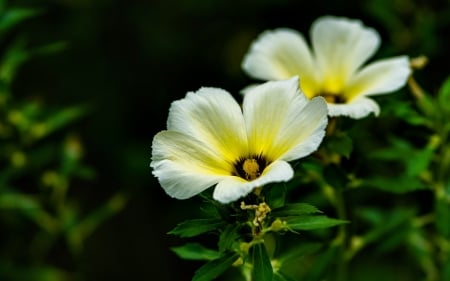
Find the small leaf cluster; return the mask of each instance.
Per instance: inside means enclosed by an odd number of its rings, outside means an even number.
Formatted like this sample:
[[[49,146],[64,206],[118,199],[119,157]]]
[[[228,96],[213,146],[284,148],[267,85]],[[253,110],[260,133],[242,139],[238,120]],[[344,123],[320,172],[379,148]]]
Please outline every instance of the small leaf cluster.
[[[204,260],[208,262],[197,270],[192,280],[199,281],[213,280],[231,268],[236,268],[245,277],[249,280],[290,280],[282,270],[284,263],[288,263],[298,255],[282,256],[276,256],[267,249],[274,246],[270,241],[275,236],[282,236],[289,232],[297,236],[301,232],[328,228],[346,223],[345,221],[328,217],[312,205],[305,203],[285,203],[284,196],[286,189],[286,185],[277,185],[272,187],[268,186],[260,195],[251,194],[242,201],[226,205],[221,205],[204,195],[207,204],[215,206],[214,210],[209,209],[205,214],[208,218],[193,219],[182,222],[168,233],[184,238],[189,238],[214,233],[218,238],[216,249],[208,248],[196,242],[192,242],[171,249],[181,258],[192,260]],[[269,207],[272,202],[273,209]],[[264,216],[257,217],[263,213]]]

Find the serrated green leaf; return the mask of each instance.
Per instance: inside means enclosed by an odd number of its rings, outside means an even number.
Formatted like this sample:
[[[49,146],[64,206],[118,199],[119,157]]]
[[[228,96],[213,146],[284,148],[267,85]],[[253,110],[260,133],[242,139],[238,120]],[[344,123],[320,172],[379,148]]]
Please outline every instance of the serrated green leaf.
[[[177,235],[183,238],[189,237],[193,237],[204,233],[216,230],[219,228],[224,226],[224,222],[219,219],[193,219],[181,223],[177,225],[174,229],[167,233],[170,234]]]
[[[311,230],[331,227],[346,223],[348,223],[348,221],[341,220],[319,215],[320,216],[308,216],[304,216],[288,217],[283,219],[287,224],[290,229],[295,230]]]
[[[252,280],[257,281],[273,281],[273,270],[270,259],[267,253],[266,247],[265,247],[264,243],[258,243],[253,245],[251,249],[251,255],[253,264],[252,273]]]
[[[188,260],[214,260],[219,258],[220,257],[220,253],[219,252],[215,250],[209,249],[198,243],[188,243],[184,245],[177,247],[172,247],[171,250],[177,254],[180,258]]]
[[[288,204],[280,208],[274,209],[271,213],[272,216],[277,217],[298,216],[304,215],[311,214],[321,213],[321,211],[314,206],[306,203],[291,203],[293,204]]]
[[[232,252],[227,252],[219,258],[214,260],[210,261],[198,269],[195,273],[191,281],[208,281],[213,280],[219,276],[224,272],[239,258],[239,254]]]

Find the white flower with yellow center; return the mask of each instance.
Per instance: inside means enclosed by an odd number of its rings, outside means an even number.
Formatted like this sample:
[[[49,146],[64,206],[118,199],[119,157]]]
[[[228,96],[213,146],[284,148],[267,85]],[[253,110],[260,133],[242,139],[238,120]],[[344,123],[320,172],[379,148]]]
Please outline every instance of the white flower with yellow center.
[[[373,112],[375,116],[379,114],[379,105],[367,96],[383,94],[394,91],[405,85],[410,72],[408,56],[401,56],[377,61],[361,67],[373,55],[380,45],[380,37],[374,29],[365,27],[360,21],[329,16],[325,16],[316,20],[311,27],[312,52],[308,46],[302,34],[290,29],[279,29],[263,32],[252,44],[244,59],[242,66],[246,73],[256,79],[269,80],[281,80],[296,76],[300,77],[302,90],[308,97],[323,96],[328,102],[329,116],[348,116],[354,118],[362,118]]]
[[[298,78],[296,77],[288,80],[266,83],[251,89],[244,98],[242,109],[228,92],[217,88],[202,88],[195,93],[189,92],[184,99],[173,102],[169,111],[167,129],[155,135],[152,145],[152,161],[150,165],[154,174],[167,194],[178,199],[186,199],[198,194],[211,186],[216,185],[213,195],[214,199],[222,203],[229,203],[249,194],[252,190],[271,182],[289,181],[293,176],[293,170],[288,162],[308,155],[317,149],[323,138],[327,120],[327,107],[323,97],[310,100],[300,92]]]

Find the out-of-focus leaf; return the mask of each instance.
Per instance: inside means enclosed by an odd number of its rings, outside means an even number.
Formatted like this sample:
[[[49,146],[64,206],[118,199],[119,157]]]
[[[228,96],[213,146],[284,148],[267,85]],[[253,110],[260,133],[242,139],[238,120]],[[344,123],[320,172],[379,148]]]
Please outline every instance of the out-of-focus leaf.
[[[329,151],[334,152],[347,158],[349,158],[351,153],[353,149],[353,142],[351,138],[348,135],[344,134],[338,134],[340,135],[335,135],[327,137],[324,141],[326,143],[324,144],[328,149]]]
[[[58,228],[57,223],[54,218],[49,215],[42,207],[39,201],[34,198],[30,196],[18,193],[4,193],[0,195],[0,211],[4,212],[6,210],[19,212],[33,221],[42,228],[49,232],[53,232]]]
[[[168,234],[178,235],[183,238],[188,237],[192,237],[208,232],[217,230],[219,228],[224,226],[224,222],[219,219],[191,219],[193,220],[188,220],[179,224],[172,230]]]
[[[96,230],[99,225],[109,218],[123,209],[128,199],[124,194],[119,193],[110,198],[108,201],[99,207],[94,211],[78,222],[74,216],[70,216],[66,219],[67,233],[67,237],[69,245],[74,253],[79,252],[84,241],[92,232]]]
[[[280,208],[274,209],[271,213],[272,216],[277,217],[295,216],[299,216],[309,214],[321,213],[321,211],[314,206],[306,203],[291,203],[293,204],[288,204]]]
[[[289,250],[284,252],[277,258],[279,263],[283,266],[283,264],[291,261],[297,261],[304,256],[312,254],[316,252],[320,249],[321,245],[320,243],[303,243],[298,246],[295,246],[290,249]]]
[[[378,241],[382,241],[384,237],[389,236],[393,233],[397,232],[400,230],[409,229],[410,227],[411,221],[415,214],[413,210],[397,209],[386,211],[378,209],[365,207],[358,210],[357,211],[358,216],[363,220],[370,223],[372,225],[367,233],[363,234],[362,239],[366,245]]]
[[[23,280],[32,281],[61,281],[70,280],[68,274],[60,269],[46,265],[42,265],[38,267],[16,267],[0,264],[0,280],[17,281],[25,281]]]
[[[436,198],[435,205],[435,211],[436,219],[435,221],[437,230],[446,238],[450,238],[450,203],[446,196],[444,196]]]
[[[287,276],[281,272],[274,272],[273,279],[273,281],[295,281],[295,280]]]
[[[437,98],[440,106],[446,113],[450,114],[450,77],[447,77],[447,78],[444,82],[439,90]]]
[[[41,13],[42,11],[36,9],[22,8],[9,8],[0,13],[0,36],[21,22],[27,19],[37,15]]]
[[[362,181],[362,184],[365,186],[382,190],[394,193],[405,193],[418,190],[422,190],[427,188],[419,178],[413,177],[400,176],[398,177],[377,177],[367,178]]]
[[[172,247],[171,250],[175,252],[180,258],[190,260],[214,260],[219,258],[220,257],[220,253],[218,251],[209,249],[198,243],[188,243],[184,245],[177,247]]]
[[[253,264],[252,273],[252,280],[257,281],[273,281],[273,270],[269,256],[268,256],[266,248],[263,243],[258,243],[253,245],[251,249],[251,255]]]
[[[4,54],[0,63],[0,80],[10,83],[16,72],[19,66],[24,62],[29,59],[30,55],[28,51],[25,50],[25,43],[21,40],[16,40],[12,46],[8,48],[5,54]]]
[[[74,106],[61,110],[50,115],[46,120],[34,125],[31,129],[29,138],[32,140],[36,140],[44,137],[57,130],[62,128],[68,124],[78,119],[83,116],[87,112],[88,108],[86,105],[77,105],[79,106]]]
[[[324,280],[323,276],[325,276],[327,272],[331,272],[328,269],[331,265],[335,263],[338,257],[336,256],[338,251],[338,247],[333,247],[333,246],[328,248],[325,252],[321,252],[317,254],[313,264],[306,273],[302,280],[308,280],[315,281]]]
[[[335,165],[331,164],[333,165],[327,165],[324,170],[324,177],[327,182],[334,188],[339,190],[343,190],[346,186],[348,182],[348,178],[344,170],[339,165]]]
[[[224,272],[239,258],[239,254],[232,252],[228,252],[223,254],[220,258],[210,261],[198,269],[195,273],[191,281],[208,281],[213,280],[219,276]]]
[[[343,224],[348,223],[348,221],[331,218],[325,216],[320,215],[316,216],[303,216],[289,217],[283,218],[289,228],[293,230],[311,230],[318,229],[327,228]]]

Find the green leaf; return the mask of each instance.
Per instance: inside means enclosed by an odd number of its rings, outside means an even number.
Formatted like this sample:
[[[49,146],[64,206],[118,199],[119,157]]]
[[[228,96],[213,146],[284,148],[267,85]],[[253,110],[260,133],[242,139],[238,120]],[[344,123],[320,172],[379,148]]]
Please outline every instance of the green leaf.
[[[325,216],[320,215],[318,216],[301,216],[282,218],[287,224],[290,229],[295,230],[311,230],[331,227],[346,223],[348,223],[348,221],[341,220],[332,218]]]
[[[25,266],[19,267],[7,265],[0,263],[0,276],[1,280],[18,281],[26,280],[29,281],[54,281],[69,280],[69,274],[66,272],[58,268],[49,266],[44,264],[39,266]]]
[[[327,148],[329,150],[343,156],[347,158],[349,158],[351,153],[353,149],[353,142],[351,138],[348,135],[344,134],[340,134],[338,135],[334,135],[327,137],[325,141],[325,145]]]
[[[342,257],[338,257],[339,248],[331,246],[325,252],[321,252],[316,256],[317,258],[313,260],[313,265],[307,270],[305,275],[302,280],[329,280],[323,277],[330,271],[329,269],[331,266],[336,264],[336,260]]]
[[[405,193],[418,190],[422,190],[427,188],[419,178],[415,177],[400,176],[398,177],[376,177],[368,178],[364,179],[362,184],[367,187],[376,188],[385,191],[402,194]]]
[[[58,222],[48,213],[44,209],[39,201],[34,197],[18,193],[10,193],[6,193],[0,194],[0,212],[4,212],[7,210],[13,211],[17,211],[27,217],[33,221],[42,228],[51,233],[55,231],[58,227]]]
[[[450,75],[444,82],[439,90],[437,98],[440,106],[445,112],[450,113]]]
[[[189,220],[181,223],[177,225],[174,229],[167,233],[170,234],[177,235],[183,238],[189,237],[193,237],[204,233],[216,230],[219,228],[224,226],[224,222],[219,219],[192,219],[194,220]]]
[[[187,243],[187,244],[177,247],[172,247],[171,250],[177,254],[180,258],[188,260],[214,260],[219,258],[220,257],[220,253],[218,251],[209,249],[198,243]]]
[[[447,238],[450,238],[450,202],[447,201],[445,196],[436,199],[435,204],[435,210],[436,220],[435,220],[437,231]]]
[[[224,272],[239,258],[239,254],[232,252],[227,252],[219,258],[214,260],[210,261],[198,269],[195,273],[191,281],[208,281],[213,280],[219,276]]]
[[[29,137],[31,140],[35,140],[40,139],[59,129],[63,128],[63,127],[85,115],[88,109],[87,105],[80,105],[76,106],[72,106],[51,114],[46,120],[39,123],[35,125],[31,128]]]
[[[226,250],[232,250],[233,248],[234,243],[238,242],[240,236],[238,232],[239,228],[240,228],[239,225],[235,224],[229,224],[225,227],[224,231],[222,231],[220,235],[218,244],[219,250],[220,251],[222,252]]]
[[[311,214],[321,213],[321,211],[314,206],[311,205],[306,203],[295,203],[291,204],[288,204],[283,207],[275,209],[271,212],[271,215],[275,217],[297,216]]]
[[[347,185],[348,181],[348,178],[346,173],[340,165],[330,164],[332,165],[327,165],[324,170],[324,177],[329,184],[334,188],[339,190],[343,190]]]
[[[273,281],[296,281],[291,278],[287,276],[280,272],[274,272]]]
[[[16,40],[7,50],[2,59],[0,63],[0,79],[6,82],[7,86],[11,82],[18,69],[24,62],[28,60],[30,56],[29,51],[25,50],[25,44],[23,40]]]
[[[87,215],[87,216],[80,220],[74,220],[72,215],[68,216],[65,221],[67,234],[67,240],[71,249],[75,253],[80,253],[85,240],[90,235],[104,222],[108,219],[122,210],[125,206],[129,197],[121,193],[117,193],[102,205]],[[71,212],[70,207],[66,206],[66,211]]]
[[[277,183],[279,184],[274,184],[270,186],[268,186],[263,189],[265,197],[266,202],[270,207],[274,209],[280,207],[282,207],[285,203],[286,196],[287,190],[286,183]]]
[[[295,246],[284,252],[278,257],[278,262],[279,262],[281,266],[285,263],[292,261],[295,261],[307,255],[308,255],[312,254],[316,252],[320,249],[321,245],[320,243],[303,243],[298,246]]]
[[[21,22],[31,17],[38,15],[41,11],[35,9],[19,8],[10,8],[0,15],[0,35],[1,35],[9,30]]]
[[[253,265],[252,274],[252,280],[257,281],[273,281],[273,270],[269,256],[268,256],[266,248],[263,243],[256,243],[251,249],[251,253]]]

